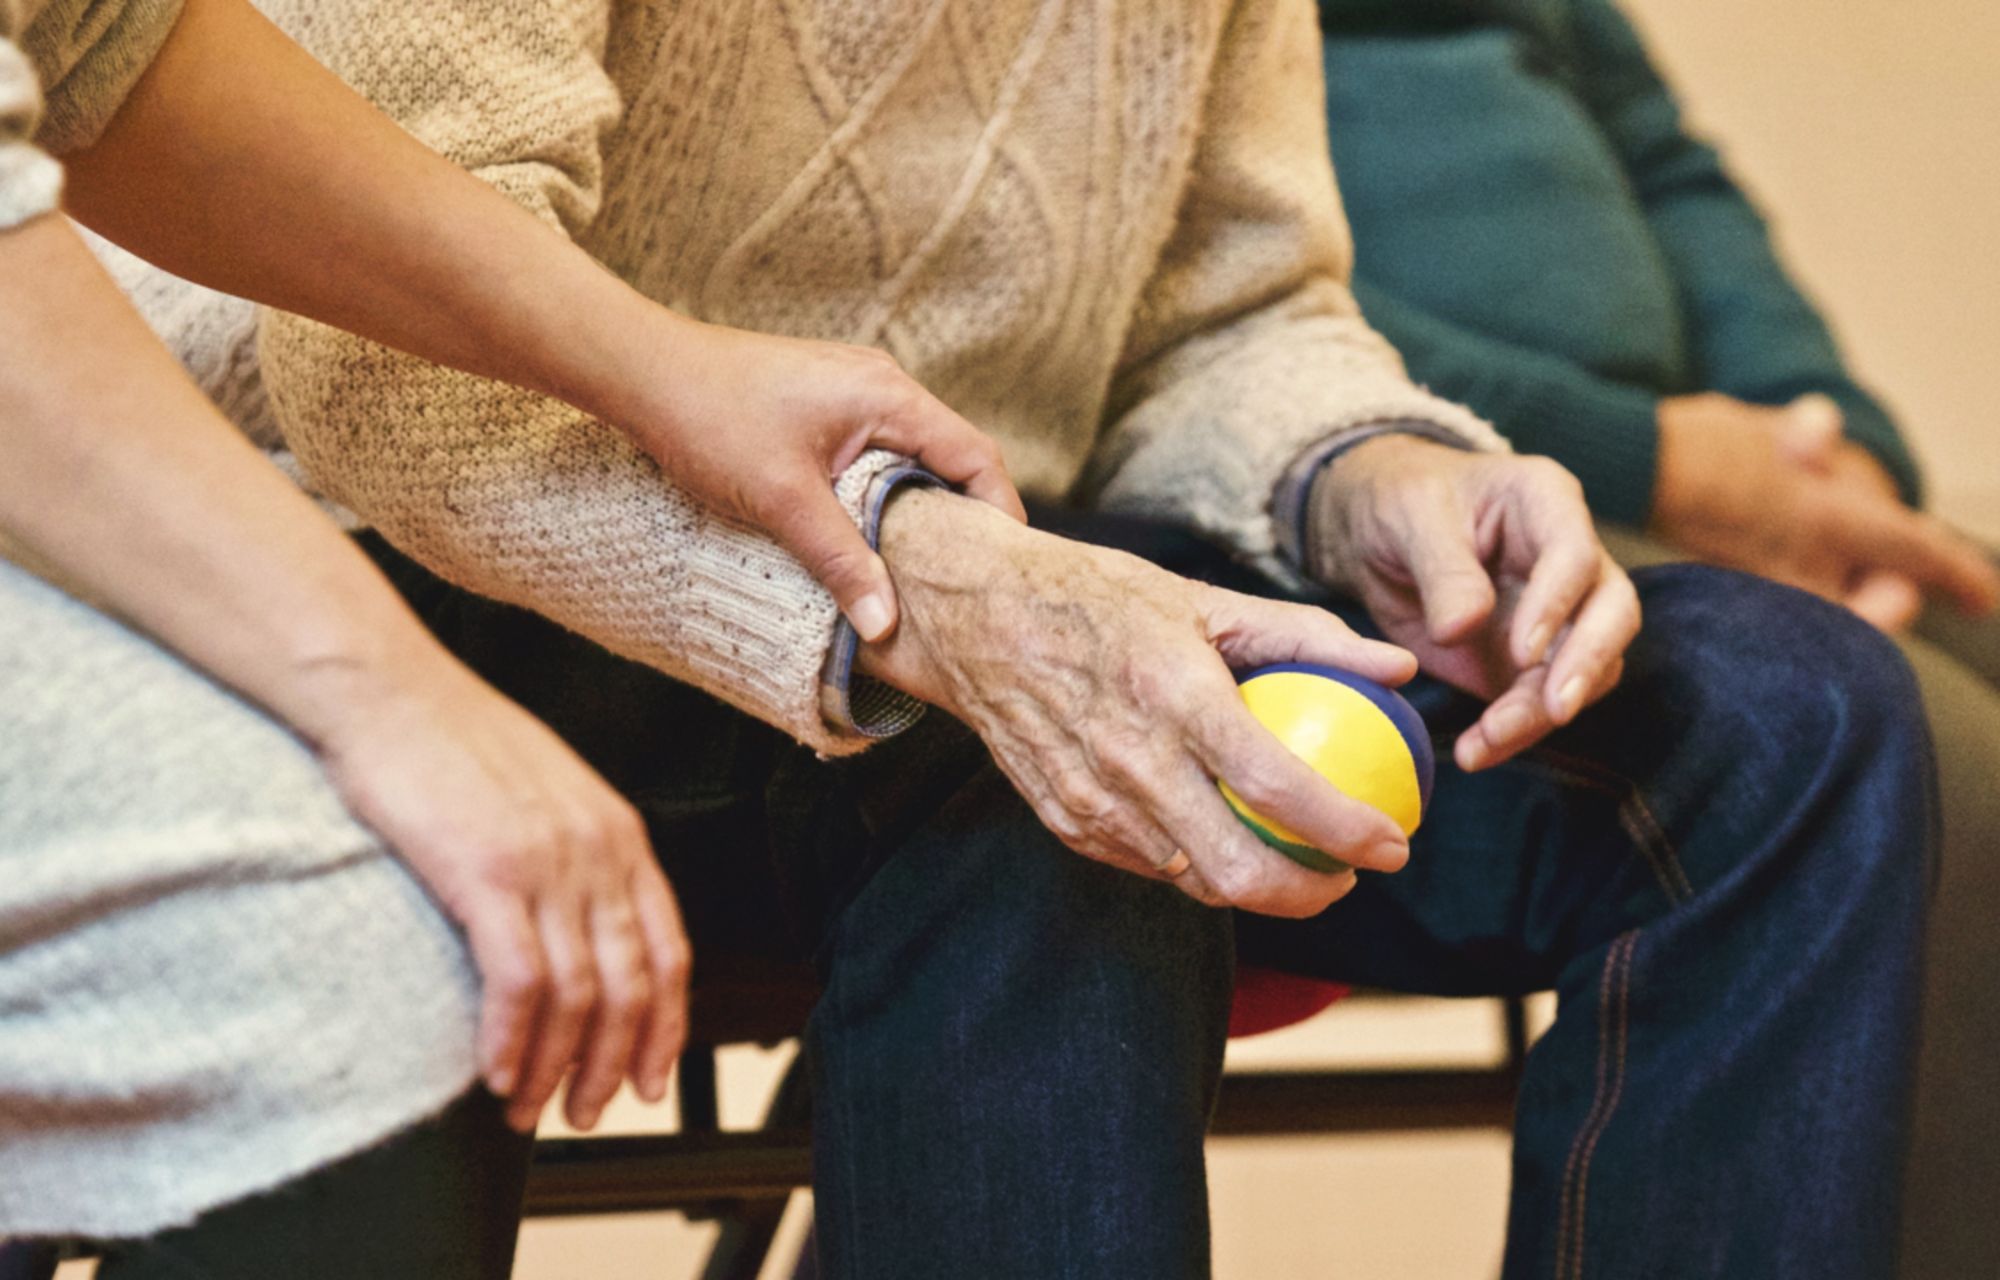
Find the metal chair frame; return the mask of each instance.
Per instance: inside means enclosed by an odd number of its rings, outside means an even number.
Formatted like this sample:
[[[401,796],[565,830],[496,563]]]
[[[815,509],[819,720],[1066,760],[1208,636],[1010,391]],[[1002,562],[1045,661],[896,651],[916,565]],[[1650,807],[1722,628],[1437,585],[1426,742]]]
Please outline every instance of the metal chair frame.
[[[796,1059],[775,1096],[763,1127],[750,1131],[722,1131],[714,1043],[703,1043],[683,1054],[678,1075],[681,1128],[673,1134],[545,1139],[537,1144],[524,1205],[528,1217],[675,1211],[720,1222],[724,1229],[702,1273],[703,1280],[755,1280],[768,1256],[791,1192],[811,1184],[810,1097]],[[1509,1129],[1529,1039],[1523,1000],[1503,1000],[1504,1053],[1492,1067],[1442,1069],[1339,1069],[1229,1072],[1223,1080],[1210,1134],[1217,1137],[1346,1134],[1428,1130]]]

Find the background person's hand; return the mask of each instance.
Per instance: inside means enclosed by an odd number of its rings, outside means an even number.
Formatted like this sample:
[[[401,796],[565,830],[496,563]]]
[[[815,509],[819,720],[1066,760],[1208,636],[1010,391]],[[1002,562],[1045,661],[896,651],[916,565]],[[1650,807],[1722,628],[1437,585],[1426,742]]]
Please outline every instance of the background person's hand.
[[[1242,596],[1177,577],[1133,557],[1026,529],[977,504],[931,490],[905,491],[894,498],[882,525],[882,545],[904,604],[904,623],[889,643],[863,650],[862,669],[952,713],[980,733],[1000,767],[1050,830],[1076,851],[1140,874],[1166,879],[1202,901],[1281,915],[1315,915],[1353,886],[1353,874],[1309,871],[1259,842],[1226,806],[1214,782],[1223,779],[1247,803],[1349,866],[1393,872],[1408,860],[1407,840],[1390,818],[1337,792],[1249,715],[1230,670],[1281,661],[1318,661],[1396,685],[1415,672],[1411,656],[1390,645],[1360,637],[1326,611]]]
[[[1781,408],[1752,405],[1718,393],[1664,399],[1659,406],[1660,450],[1653,528],[1665,541],[1701,559],[1771,578],[1846,605],[1875,626],[1893,632],[1908,626],[1929,596],[1949,600],[1967,612],[1986,612],[2000,602],[2000,575],[1976,547],[1937,521],[1902,504],[1886,471],[1863,449],[1842,437],[1839,407],[1823,396],[1807,396]]]
[[[685,321],[678,323],[653,380],[663,400],[614,417],[676,482],[714,509],[771,534],[826,586],[863,640],[879,640],[895,629],[897,598],[887,569],[834,496],[830,481],[871,447],[909,455],[942,479],[1020,521],[1026,516],[995,443],[918,384],[885,352],[872,348],[782,337]]]
[[[689,953],[678,910],[637,813],[545,726],[452,662],[405,666],[387,683],[347,669],[307,676],[330,683],[325,702],[341,710],[314,742],[345,801],[411,867],[448,914],[464,928],[483,984],[477,1059],[488,1088],[508,1098],[508,1122],[528,1132],[562,1080],[574,1070],[564,1108],[572,1126],[590,1128],[626,1077],[648,1102],[661,1099],[685,1035]]]
[[[1481,717],[1456,743],[1455,758],[1468,771],[1493,765],[1528,747],[1610,691],[1622,675],[1624,652],[1639,628],[1640,606],[1631,582],[1600,545],[1577,480],[1549,459],[1459,451],[1415,436],[1389,434],[1363,443],[1337,458],[1314,484],[1307,535],[1307,570],[1320,580],[1358,597],[1389,636],[1416,654],[1426,672],[1490,702]]]

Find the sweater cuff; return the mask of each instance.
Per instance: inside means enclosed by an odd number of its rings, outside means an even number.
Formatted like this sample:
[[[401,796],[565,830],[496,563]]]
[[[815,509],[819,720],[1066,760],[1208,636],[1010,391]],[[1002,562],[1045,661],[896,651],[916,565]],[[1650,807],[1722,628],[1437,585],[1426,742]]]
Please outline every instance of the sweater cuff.
[[[876,740],[892,737],[915,725],[927,709],[924,703],[883,682],[855,672],[854,663],[859,644],[858,634],[844,615],[838,618],[832,644],[821,673],[820,702],[822,717],[833,732]],[[913,464],[904,464],[881,471],[871,481],[861,509],[861,529],[871,548],[879,548],[880,525],[889,497],[902,486],[944,487],[935,475]]]
[[[1459,434],[1436,423],[1412,418],[1358,425],[1328,435],[1301,453],[1280,479],[1271,504],[1274,540],[1279,554],[1294,568],[1303,572],[1305,564],[1305,536],[1313,486],[1326,467],[1349,450],[1366,441],[1388,434],[1412,435],[1465,451],[1475,446]]]
[[[1658,399],[1651,391],[1579,379],[1547,390],[1537,389],[1520,397],[1499,425],[1522,452],[1552,456],[1580,480],[1591,511],[1600,518],[1644,528],[1650,519],[1657,474],[1659,434],[1657,416]]]
[[[60,165],[49,155],[27,142],[0,143],[0,231],[10,230],[59,207],[62,190],[62,171]]]
[[[42,12],[25,30],[21,45],[43,75],[46,112],[38,138],[52,153],[66,154],[95,142],[159,53],[180,16],[183,0],[115,0]]]

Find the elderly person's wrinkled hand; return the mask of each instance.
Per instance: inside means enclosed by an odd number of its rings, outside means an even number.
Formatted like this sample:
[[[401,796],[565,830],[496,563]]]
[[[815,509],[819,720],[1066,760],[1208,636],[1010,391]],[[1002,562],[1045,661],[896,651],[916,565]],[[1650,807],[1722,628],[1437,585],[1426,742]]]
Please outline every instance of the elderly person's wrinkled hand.
[[[882,523],[881,546],[904,606],[904,621],[890,643],[863,648],[861,669],[950,712],[979,732],[999,765],[1048,828],[1074,850],[1139,874],[1166,879],[1202,901],[1292,917],[1316,914],[1353,886],[1354,874],[1309,871],[1259,842],[1226,806],[1214,782],[1223,780],[1250,805],[1350,867],[1393,872],[1408,860],[1407,840],[1391,819],[1331,787],[1255,721],[1239,696],[1230,669],[1287,661],[1324,662],[1393,685],[1413,675],[1414,659],[1394,646],[1360,637],[1324,610],[1247,597],[1180,578],[1133,557],[1023,528],[989,508],[939,491],[915,490],[894,497]]]
[[[1577,480],[1549,459],[1459,451],[1415,436],[1390,434],[1366,441],[1337,458],[1315,482],[1306,528],[1306,568],[1315,578],[1360,599],[1389,637],[1415,653],[1426,672],[1490,702],[1483,715],[1456,743],[1455,760],[1468,771],[1491,766],[1529,747],[1610,691],[1622,675],[1623,654],[1640,627],[1640,608],[1632,583],[1600,545]]]

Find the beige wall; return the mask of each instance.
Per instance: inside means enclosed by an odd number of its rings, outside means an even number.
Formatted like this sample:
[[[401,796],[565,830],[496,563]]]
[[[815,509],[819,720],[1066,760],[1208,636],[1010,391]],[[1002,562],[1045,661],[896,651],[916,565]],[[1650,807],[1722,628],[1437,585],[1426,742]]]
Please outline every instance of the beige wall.
[[[1990,0],[1931,0],[1923,5],[1842,0],[1627,0],[1680,88],[1697,124],[1722,142],[1736,170],[1773,216],[1790,259],[1831,315],[1860,372],[1898,410],[1928,469],[1937,506],[1950,517],[2000,539],[2000,426],[1991,419],[1993,365],[2000,351],[2000,8]]]

